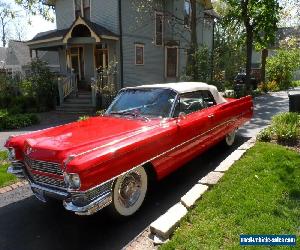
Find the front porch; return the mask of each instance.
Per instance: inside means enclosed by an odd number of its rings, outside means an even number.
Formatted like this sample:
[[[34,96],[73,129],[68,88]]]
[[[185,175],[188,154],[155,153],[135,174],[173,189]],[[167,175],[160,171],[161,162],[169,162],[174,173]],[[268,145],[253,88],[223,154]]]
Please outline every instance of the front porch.
[[[86,20],[81,17],[79,17],[70,28],[65,30],[57,30],[40,34],[28,43],[32,53],[36,53],[37,58],[39,51],[57,51],[59,56],[60,68],[58,79],[59,105],[58,110],[69,112],[69,110],[76,111],[76,109],[89,111],[95,109],[99,104],[99,94],[104,86],[113,85],[115,89],[118,89],[118,62],[119,54],[118,47],[119,37],[101,26]]]

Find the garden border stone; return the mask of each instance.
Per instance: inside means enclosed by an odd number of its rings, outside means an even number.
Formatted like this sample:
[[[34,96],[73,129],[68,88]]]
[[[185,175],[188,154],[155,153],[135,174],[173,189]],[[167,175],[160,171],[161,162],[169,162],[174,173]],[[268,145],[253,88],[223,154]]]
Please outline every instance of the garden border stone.
[[[155,245],[159,244],[163,244],[169,240],[169,236],[173,233],[179,224],[180,220],[186,215],[188,211],[201,197],[208,189],[214,185],[216,185],[223,176],[224,172],[228,171],[233,164],[243,156],[245,152],[254,146],[256,142],[256,136],[250,139],[243,144],[232,153],[213,170],[204,177],[191,189],[183,196],[181,198],[180,202],[171,207],[166,213],[162,215],[150,225],[150,230],[151,234],[149,237],[153,243],[153,248],[151,249],[156,249]]]

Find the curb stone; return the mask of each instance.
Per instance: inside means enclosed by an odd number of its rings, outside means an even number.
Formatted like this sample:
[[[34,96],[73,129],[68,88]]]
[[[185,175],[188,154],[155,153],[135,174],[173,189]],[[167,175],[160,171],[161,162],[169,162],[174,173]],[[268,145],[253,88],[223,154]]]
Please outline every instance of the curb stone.
[[[6,186],[2,188],[0,188],[0,194],[3,194],[11,191],[18,188],[28,184],[28,182],[26,181],[19,181],[19,182],[12,184],[8,186]]]
[[[218,167],[214,170],[209,173],[198,182],[200,183],[197,184],[182,197],[179,203],[170,208],[166,213],[162,215],[155,221],[150,225],[150,230],[153,235],[151,236],[156,244],[162,244],[168,241],[169,236],[174,232],[180,221],[187,213],[188,209],[189,209],[194,205],[196,201],[200,199],[202,195],[208,190],[210,186],[217,184],[219,180],[223,177],[224,173],[238,160],[243,156],[246,151],[254,146],[256,141],[256,137],[253,137],[242,145],[227,157],[224,161],[220,163]],[[180,207],[178,214],[174,215],[172,214]],[[196,185],[201,185],[201,189],[199,186]]]
[[[152,234],[156,235],[160,238],[164,239],[168,239],[171,234],[172,234],[182,218],[186,215],[188,211],[187,211],[186,207],[179,202],[168,210],[166,213],[161,216],[155,221],[150,225],[150,230]]]

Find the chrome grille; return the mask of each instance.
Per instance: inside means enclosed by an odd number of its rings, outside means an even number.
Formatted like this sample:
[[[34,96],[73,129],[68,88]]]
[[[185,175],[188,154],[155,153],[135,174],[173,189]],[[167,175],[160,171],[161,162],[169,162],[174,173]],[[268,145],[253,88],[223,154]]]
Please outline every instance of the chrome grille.
[[[34,182],[42,183],[43,184],[47,184],[63,188],[66,188],[66,185],[63,179],[59,179],[46,176],[39,175],[35,174],[31,174],[31,178],[32,177]]]
[[[86,196],[88,200],[92,201],[97,198],[99,197],[99,196],[111,191],[111,187],[112,187],[113,180],[111,181],[110,181],[91,190],[87,192],[86,191]]]
[[[25,154],[24,159],[24,160],[27,166],[31,169],[43,172],[59,175],[63,175],[63,173],[61,169],[60,168],[60,164],[51,162],[40,161],[31,159],[27,156]]]

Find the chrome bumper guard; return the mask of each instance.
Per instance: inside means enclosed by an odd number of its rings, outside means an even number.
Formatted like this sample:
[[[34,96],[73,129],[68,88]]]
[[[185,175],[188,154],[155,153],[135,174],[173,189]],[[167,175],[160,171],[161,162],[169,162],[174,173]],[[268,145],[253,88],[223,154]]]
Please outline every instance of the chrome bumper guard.
[[[99,197],[98,198],[87,205],[82,207],[78,206],[77,206],[72,202],[70,202],[64,201],[63,204],[66,210],[68,210],[74,212],[78,215],[91,215],[102,209],[110,204],[112,200],[112,197],[111,192],[109,192]]]
[[[69,190],[58,189],[51,186],[38,184],[32,181],[24,169],[23,163],[18,161],[14,161],[7,171],[10,174],[12,174],[19,178],[23,178],[27,179],[33,192],[37,199],[43,202],[47,202],[47,197],[49,197],[63,201],[63,204],[66,210],[71,211],[78,215],[91,215],[102,209],[110,204],[112,200],[112,192],[110,186],[112,182],[109,182],[103,185],[100,185],[96,187],[81,193],[79,193],[82,197],[89,199],[89,192],[93,192],[95,190],[100,188],[101,192],[94,199],[83,206],[79,206],[75,204],[71,201],[77,197],[78,197],[78,193],[73,193],[68,191]]]

